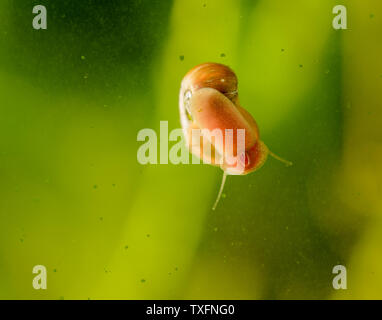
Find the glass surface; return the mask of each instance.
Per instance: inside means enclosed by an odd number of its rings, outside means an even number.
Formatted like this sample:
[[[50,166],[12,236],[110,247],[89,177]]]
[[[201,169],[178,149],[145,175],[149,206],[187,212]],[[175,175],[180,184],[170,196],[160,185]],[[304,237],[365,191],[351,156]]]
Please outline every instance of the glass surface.
[[[376,0],[340,1],[347,9],[347,30],[334,30],[333,25],[335,1],[234,0],[150,1],[0,0],[0,251],[0,299],[305,299],[382,298],[382,41],[382,3]],[[224,171],[209,165],[141,165],[137,160],[137,150],[142,144],[137,138],[138,130],[152,127],[159,135],[160,121],[168,121],[169,130],[180,128],[178,105],[180,82],[189,69],[204,61],[228,64],[237,74],[240,103],[256,118],[262,139],[272,151],[293,163],[290,168],[270,157],[260,170],[245,176],[228,176],[222,198],[214,212],[212,208]],[[32,8],[38,3],[47,7],[47,30],[34,30]],[[47,290],[34,290],[32,269],[38,264],[47,268]],[[335,290],[332,284],[335,265],[344,265],[347,271],[347,290]]]

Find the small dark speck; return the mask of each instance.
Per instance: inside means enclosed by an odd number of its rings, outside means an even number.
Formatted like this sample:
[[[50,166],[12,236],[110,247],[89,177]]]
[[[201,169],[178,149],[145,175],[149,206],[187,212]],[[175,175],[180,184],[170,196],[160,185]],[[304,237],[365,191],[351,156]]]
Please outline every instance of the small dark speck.
[[[374,18],[374,14],[370,14],[369,16],[370,18]]]
[[[24,242],[24,238],[23,240],[21,237],[20,242]]]
[[[298,66],[301,68],[304,66],[301,64]]]
[[[280,50],[283,52],[286,50],[283,48]]]
[[[127,245],[123,248],[128,249],[128,246]]]
[[[220,57],[221,56],[222,57],[226,57],[225,53],[221,53]]]
[[[57,269],[53,269],[53,272],[57,272]]]
[[[150,236],[150,234],[145,235],[149,238]]]
[[[180,55],[179,58],[182,62],[184,59],[184,55]]]
[[[103,217],[98,218],[101,220],[99,221],[103,221]]]
[[[64,300],[64,297],[62,296],[58,299],[63,300]]]
[[[94,185],[93,188],[96,189],[99,187],[96,185]]]
[[[141,279],[141,283],[145,283],[147,281],[145,279]]]
[[[206,7],[208,5],[204,4],[203,3],[203,7]]]
[[[175,267],[175,271],[178,271],[178,267]]]
[[[117,186],[115,185],[117,184],[112,184],[113,187]]]

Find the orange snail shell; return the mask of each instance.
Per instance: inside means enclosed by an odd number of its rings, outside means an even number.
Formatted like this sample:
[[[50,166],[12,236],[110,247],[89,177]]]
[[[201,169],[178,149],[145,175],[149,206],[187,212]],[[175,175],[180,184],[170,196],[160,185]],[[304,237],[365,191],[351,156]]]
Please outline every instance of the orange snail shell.
[[[238,82],[235,73],[227,66],[215,63],[204,63],[191,69],[182,80],[179,99],[179,105],[181,122],[186,142],[191,152],[206,162],[220,166],[223,171],[228,174],[247,174],[260,168],[266,160],[269,150],[260,139],[258,126],[250,113],[240,106],[237,89]],[[223,131],[223,141],[210,141],[211,153],[204,152],[202,143],[193,144],[191,133],[193,129],[206,129],[210,130],[219,129]],[[245,141],[244,152],[236,154],[237,129],[245,129]],[[225,148],[226,140],[224,136],[225,129],[233,129],[233,148]],[[236,165],[237,160],[243,165],[240,171]],[[215,149],[217,152],[219,159],[215,159]],[[227,149],[233,152],[227,153]]]

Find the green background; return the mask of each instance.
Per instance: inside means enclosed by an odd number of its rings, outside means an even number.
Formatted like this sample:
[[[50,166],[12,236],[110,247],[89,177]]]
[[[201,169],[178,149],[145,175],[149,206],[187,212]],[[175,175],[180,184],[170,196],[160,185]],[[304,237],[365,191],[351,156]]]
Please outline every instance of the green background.
[[[348,30],[333,30],[333,7],[339,3],[329,0],[294,1],[272,0],[200,0],[148,1],[1,0],[0,8],[0,299],[299,299],[382,298],[382,108],[382,5],[378,0],[342,1],[348,12]],[[178,95],[181,79],[190,68],[205,61],[228,64],[238,75],[240,102],[258,121],[262,139],[272,151],[294,162],[289,168],[270,158],[260,171],[246,176],[229,176],[222,199],[216,211],[211,211],[220,183],[222,170],[208,165],[140,165],[137,161],[137,132],[145,127],[159,130],[159,121],[168,120],[170,129],[179,128]],[[32,29],[32,7],[45,4],[48,12],[48,30]],[[334,291],[332,268],[339,263],[347,267],[347,290]],[[47,267],[48,290],[34,290],[32,268],[40,264]]]

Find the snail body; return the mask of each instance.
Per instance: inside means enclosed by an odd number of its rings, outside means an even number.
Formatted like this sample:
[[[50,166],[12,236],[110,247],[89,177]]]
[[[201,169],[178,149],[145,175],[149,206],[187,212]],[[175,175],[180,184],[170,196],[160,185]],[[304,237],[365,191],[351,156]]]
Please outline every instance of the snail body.
[[[291,164],[273,154],[260,139],[259,129],[255,120],[249,112],[240,105],[238,94],[238,81],[234,72],[226,65],[215,63],[206,63],[195,66],[182,79],[179,97],[179,106],[180,118],[186,143],[191,153],[201,158],[204,162],[220,167],[224,172],[223,180],[217,201],[219,200],[224,184],[227,175],[244,175],[259,169],[265,162],[269,154],[286,163]],[[222,139],[212,139],[208,132],[219,130],[222,134]],[[193,134],[197,129],[201,132],[200,137]],[[241,143],[239,137],[240,132],[243,132]],[[199,139],[205,139],[202,143]]]

